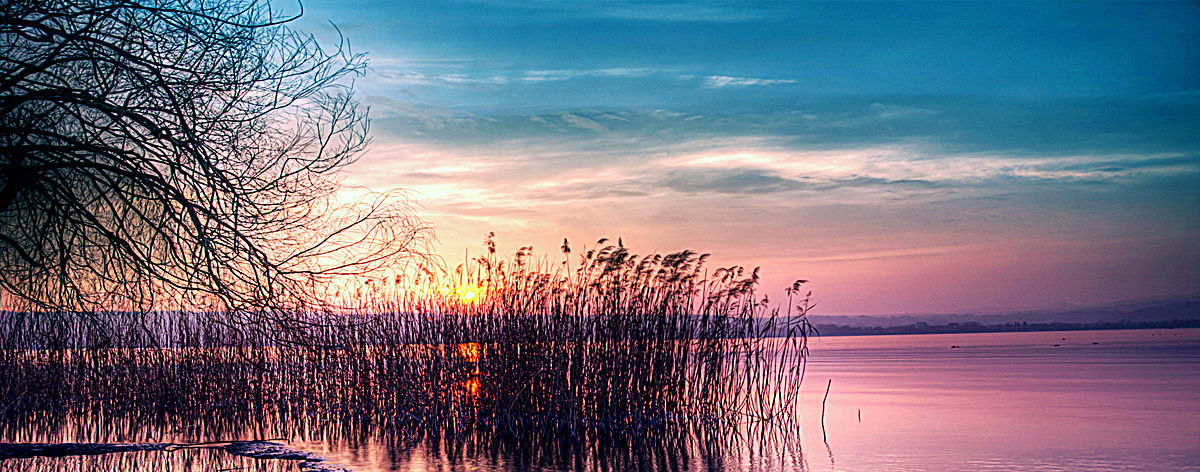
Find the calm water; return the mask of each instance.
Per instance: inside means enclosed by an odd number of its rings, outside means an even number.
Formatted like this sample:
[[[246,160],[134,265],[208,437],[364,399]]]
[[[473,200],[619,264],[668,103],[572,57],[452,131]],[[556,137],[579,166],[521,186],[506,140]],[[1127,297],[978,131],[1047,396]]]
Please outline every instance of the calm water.
[[[1067,471],[1085,470],[1144,471],[1200,470],[1200,329],[1019,333],[998,333],[817,338],[813,342],[803,391],[799,441],[770,446],[765,454],[757,448],[715,454],[663,444],[612,444],[603,447],[518,449],[476,440],[447,446],[387,444],[356,434],[321,434],[326,439],[312,440],[310,433],[278,430],[267,424],[217,438],[205,437],[203,425],[150,426],[81,418],[79,425],[51,431],[33,425],[20,437],[0,438],[5,441],[185,441],[289,436],[293,447],[322,454],[335,464],[356,471],[599,470],[717,470],[905,471],[994,470]],[[0,470],[142,469],[204,470],[247,467],[260,470],[295,470],[296,464],[228,458],[206,451],[112,455],[102,458],[62,460],[33,459],[0,461]],[[822,402],[829,384],[829,394],[822,423]]]
[[[826,382],[833,379],[825,417],[829,449],[822,443],[819,410],[805,416],[803,428],[807,464],[810,470],[1023,470],[1046,471],[1096,470],[1145,471],[1200,470],[1200,329],[1017,333],[997,333],[823,338],[813,343],[804,399],[810,405],[819,405]]]

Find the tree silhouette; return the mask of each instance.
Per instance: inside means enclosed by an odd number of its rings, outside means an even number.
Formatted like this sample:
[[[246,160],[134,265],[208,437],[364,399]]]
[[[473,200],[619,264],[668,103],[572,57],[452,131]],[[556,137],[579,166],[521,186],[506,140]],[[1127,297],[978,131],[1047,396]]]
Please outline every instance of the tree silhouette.
[[[339,203],[340,173],[369,142],[366,110],[353,99],[351,79],[363,72],[366,62],[342,41],[333,49],[322,49],[313,38],[288,28],[299,15],[283,15],[269,4],[236,0],[7,0],[0,3],[0,292],[43,309],[84,310],[217,307],[221,309],[265,311],[310,295],[314,288],[339,276],[369,273],[419,249],[425,231],[396,194],[379,195],[357,203]]]

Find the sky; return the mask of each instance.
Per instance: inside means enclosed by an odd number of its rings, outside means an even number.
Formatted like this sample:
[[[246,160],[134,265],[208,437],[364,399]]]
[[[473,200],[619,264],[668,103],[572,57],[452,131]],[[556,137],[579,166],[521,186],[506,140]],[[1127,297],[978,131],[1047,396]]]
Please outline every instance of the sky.
[[[372,65],[354,84],[359,99],[371,109],[373,144],[345,176],[348,184],[378,190],[409,188],[438,239],[437,248],[451,266],[481,252],[484,235],[494,231],[502,251],[532,244],[538,254],[557,261],[564,236],[579,250],[602,237],[620,238],[637,254],[692,249],[713,254],[711,266],[761,266],[763,292],[775,297],[796,278],[810,279],[818,314],[960,313],[1061,307],[1200,292],[1200,6],[1194,3],[1000,3],[616,1],[582,2],[410,1],[310,2],[295,27],[329,42],[335,26]]]

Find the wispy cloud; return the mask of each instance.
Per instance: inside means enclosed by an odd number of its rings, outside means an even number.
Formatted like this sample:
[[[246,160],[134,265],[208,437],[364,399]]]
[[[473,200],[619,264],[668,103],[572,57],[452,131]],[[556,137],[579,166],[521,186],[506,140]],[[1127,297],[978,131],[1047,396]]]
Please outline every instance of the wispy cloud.
[[[560,115],[563,120],[577,127],[593,131],[600,132],[607,131],[607,128],[602,125],[598,122],[581,116],[569,113],[564,113]]]
[[[606,68],[582,70],[567,69],[555,70],[530,70],[519,77],[521,81],[533,83],[563,81],[584,77],[625,78],[640,78],[662,73],[662,70],[653,68],[627,68],[615,67],[613,68]]]
[[[992,184],[1016,185],[1020,182],[1114,182],[1173,175],[1200,174],[1200,156],[1180,154],[1123,155],[1023,156],[1008,154],[954,154],[939,150],[934,146],[898,146],[850,149],[804,151],[777,147],[762,139],[739,139],[717,148],[691,154],[686,154],[664,160],[662,164],[675,167],[717,170],[722,169],[744,169],[747,165],[782,178],[804,179],[826,188],[842,183],[937,183],[956,186]]]
[[[797,83],[791,79],[771,79],[744,77],[720,76],[708,76],[703,79],[703,86],[709,88],[734,87],[762,86]]]
[[[475,76],[459,73],[446,73],[422,72],[411,70],[381,69],[375,71],[376,79],[384,83],[413,86],[413,85],[458,86],[503,85],[511,80],[507,77],[499,75]]]
[[[684,193],[705,192],[740,194],[758,194],[779,192],[803,188],[807,185],[802,181],[784,178],[771,172],[760,169],[728,168],[724,169],[674,169],[667,172],[667,176],[661,181],[662,185],[675,191]]]

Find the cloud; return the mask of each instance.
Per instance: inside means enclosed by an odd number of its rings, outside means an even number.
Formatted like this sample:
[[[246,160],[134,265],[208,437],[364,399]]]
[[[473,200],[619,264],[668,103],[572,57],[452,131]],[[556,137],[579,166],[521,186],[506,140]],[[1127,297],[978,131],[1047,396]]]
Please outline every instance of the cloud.
[[[652,68],[606,68],[582,70],[574,69],[544,70],[529,70],[519,77],[519,80],[530,83],[563,81],[586,77],[623,78],[639,78],[659,74],[663,70]]]
[[[664,165],[702,169],[737,169],[748,165],[783,178],[803,181],[822,188],[859,187],[882,185],[910,187],[914,189],[937,187],[981,188],[1018,186],[1023,183],[1057,182],[1062,184],[1107,182],[1118,183],[1150,178],[1183,175],[1200,176],[1200,162],[1195,155],[1118,155],[1026,156],[998,153],[950,153],[928,144],[818,150],[800,150],[782,146],[767,139],[741,139],[728,142],[703,151],[681,154],[664,160]]]
[[[498,75],[476,76],[459,73],[422,72],[414,70],[397,70],[389,68],[381,68],[374,71],[375,78],[382,83],[411,86],[447,86],[452,87],[490,85],[503,85],[510,80],[506,77]]]
[[[958,141],[988,142],[988,135],[951,127],[945,116],[959,111],[926,104],[887,105],[872,101],[848,109],[811,107],[791,113],[699,113],[670,110],[574,109],[554,112],[477,115],[462,112],[442,115],[376,119],[377,142],[399,141],[442,151],[436,161],[424,161],[409,171],[455,175],[455,185],[503,186],[502,191],[517,199],[527,198],[516,188],[536,189],[537,194],[557,193],[557,200],[659,195],[663,192],[762,195],[801,192],[809,205],[834,200],[853,203],[905,198],[925,200],[953,195],[980,198],[1054,184],[1063,193],[1091,192],[1082,186],[1130,185],[1166,178],[1200,179],[1200,153],[1143,149],[1127,144],[1128,150],[1093,150],[1094,139],[1082,144],[1077,153],[1015,148],[972,149],[982,146]],[[907,126],[916,126],[897,137],[876,130]],[[565,181],[589,191],[566,190]],[[448,161],[461,163],[449,172],[443,169]],[[397,154],[398,164],[411,160]]]
[[[563,120],[577,127],[598,132],[603,132],[609,130],[596,121],[577,115],[569,113],[564,113],[560,115]]]
[[[372,68],[372,85],[431,86],[454,88],[487,86],[491,88],[544,85],[581,79],[615,79],[630,80],[661,76],[666,77],[679,71],[658,68],[636,67],[612,67],[588,69],[538,69],[522,71],[488,64],[484,61],[448,61],[443,63],[427,61],[406,61],[399,58],[384,58]]]
[[[720,76],[708,76],[703,79],[703,87],[708,88],[735,87],[762,86],[797,83],[795,80],[787,79],[769,79],[742,77]]]
[[[652,146],[705,139],[757,136],[773,140],[778,147],[800,150],[838,149],[902,146],[927,150],[935,155],[1039,156],[1049,158],[1085,155],[1103,156],[1195,154],[1200,148],[1195,130],[1200,128],[1200,117],[1194,104],[1171,97],[1088,99],[997,100],[980,98],[894,97],[880,96],[781,101],[765,87],[741,86],[736,102],[709,96],[713,102],[671,107],[654,104],[644,106],[608,105],[586,106],[556,106],[528,103],[506,107],[495,103],[502,90],[489,91],[463,86],[457,88],[488,99],[488,105],[479,107],[397,106],[398,99],[368,103],[382,120],[374,121],[379,134],[460,143],[483,143],[501,140],[574,134],[584,136],[597,131],[564,121],[560,115],[567,113],[599,123],[611,132]],[[424,91],[411,104],[430,103],[429,94]],[[698,95],[691,89],[691,101]]]
[[[887,120],[907,118],[917,116],[929,116],[939,114],[938,110],[922,107],[891,104],[886,104],[877,102],[871,104],[869,109],[875,113],[875,117],[879,119]]]
[[[737,197],[759,212],[829,206],[883,209],[937,207],[951,201],[968,201],[956,212],[915,211],[911,219],[930,218],[934,226],[957,220],[1017,222],[1018,215],[1035,207],[1092,206],[1100,198],[1117,199],[1148,192],[1160,207],[1188,186],[1200,183],[1200,147],[1189,127],[1196,120],[1161,102],[1062,101],[993,103],[989,101],[862,97],[853,99],[762,105],[750,100],[723,107],[663,108],[572,108],[495,111],[390,106],[390,115],[374,121],[377,146],[362,160],[375,170],[364,172],[379,186],[414,186],[432,200],[478,200],[471,205],[496,208],[499,215],[548,204],[573,211],[587,205],[659,208],[676,214],[693,199]],[[1113,107],[1122,110],[1120,127],[1099,119]],[[1088,125],[1114,131],[1082,136],[1074,128]]]
[[[758,194],[778,192],[803,188],[804,184],[800,181],[780,177],[769,172],[758,169],[748,169],[735,168],[731,169],[674,169],[661,181],[662,185],[678,192],[692,193],[699,192],[711,192],[737,194]]]

